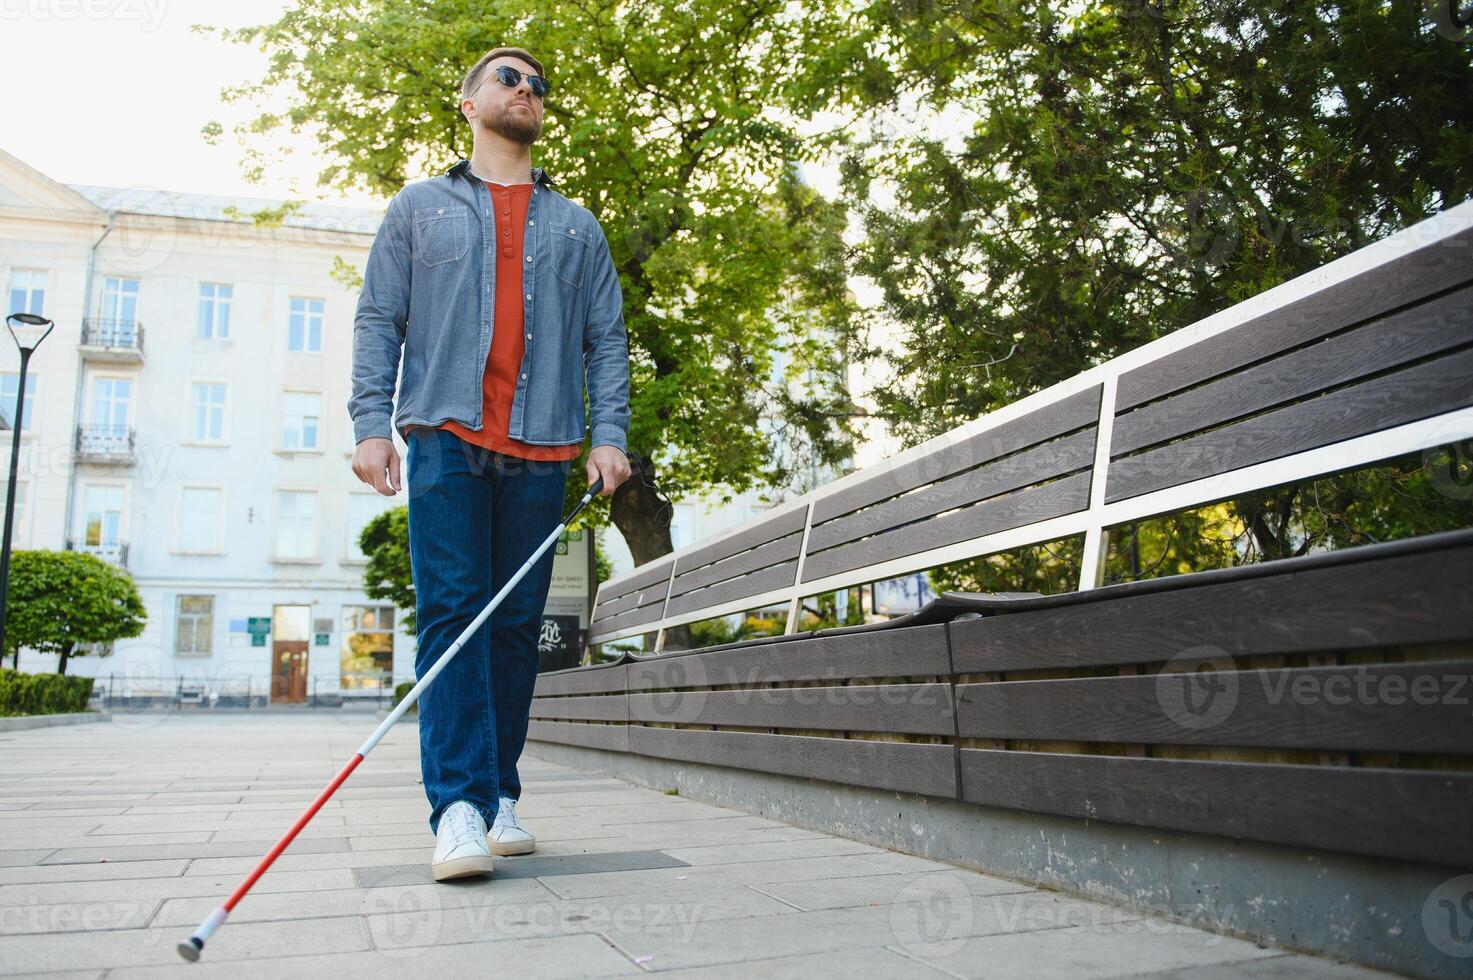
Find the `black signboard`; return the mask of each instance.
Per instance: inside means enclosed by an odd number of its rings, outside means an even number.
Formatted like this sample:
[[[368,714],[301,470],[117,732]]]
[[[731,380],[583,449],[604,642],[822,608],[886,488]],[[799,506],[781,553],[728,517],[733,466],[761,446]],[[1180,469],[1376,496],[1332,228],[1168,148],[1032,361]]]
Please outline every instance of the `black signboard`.
[[[538,643],[541,671],[545,672],[577,666],[581,653],[580,621],[578,615],[544,615]]]

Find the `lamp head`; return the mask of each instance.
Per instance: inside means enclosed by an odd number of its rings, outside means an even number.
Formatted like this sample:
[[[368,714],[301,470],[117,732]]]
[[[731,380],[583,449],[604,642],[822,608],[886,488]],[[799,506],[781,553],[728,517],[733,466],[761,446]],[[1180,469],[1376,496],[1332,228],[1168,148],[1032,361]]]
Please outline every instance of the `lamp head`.
[[[36,314],[19,312],[10,314],[6,319],[6,323],[18,347],[23,351],[32,352],[50,332],[55,322]]]

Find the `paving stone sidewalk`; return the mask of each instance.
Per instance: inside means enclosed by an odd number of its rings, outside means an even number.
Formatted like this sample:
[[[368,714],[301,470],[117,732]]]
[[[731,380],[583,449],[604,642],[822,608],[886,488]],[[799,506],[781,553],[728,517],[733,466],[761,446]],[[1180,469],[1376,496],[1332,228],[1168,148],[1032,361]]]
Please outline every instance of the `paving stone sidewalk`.
[[[1380,977],[1384,974],[1300,956],[626,783],[523,756],[520,815],[539,840],[534,855],[498,858],[494,878],[435,886],[427,869],[433,845],[417,763],[417,732],[411,723],[394,729],[235,911],[195,965],[183,964],[173,947],[232,890],[372,729],[372,716],[174,713],[120,716],[111,723],[0,733],[0,974],[86,978],[203,977],[369,978],[417,975],[560,977],[653,973],[678,977],[1060,977]]]

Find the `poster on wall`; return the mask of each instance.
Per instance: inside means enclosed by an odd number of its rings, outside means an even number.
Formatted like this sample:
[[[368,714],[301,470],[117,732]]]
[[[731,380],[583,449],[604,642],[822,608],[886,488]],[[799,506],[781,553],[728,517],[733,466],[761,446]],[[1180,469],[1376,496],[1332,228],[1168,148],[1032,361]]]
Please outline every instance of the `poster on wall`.
[[[539,650],[543,672],[577,665],[580,660],[587,633],[589,610],[592,592],[592,532],[585,528],[564,531],[554,546],[555,554],[547,601],[544,610]]]

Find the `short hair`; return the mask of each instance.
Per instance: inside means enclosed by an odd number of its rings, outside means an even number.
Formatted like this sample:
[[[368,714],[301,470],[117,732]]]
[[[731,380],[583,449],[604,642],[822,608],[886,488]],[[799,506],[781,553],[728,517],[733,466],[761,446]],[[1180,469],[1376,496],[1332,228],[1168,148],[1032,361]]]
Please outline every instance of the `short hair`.
[[[526,62],[535,68],[537,74],[545,78],[546,74],[541,62],[525,49],[514,47],[500,47],[492,50],[483,55],[473,67],[468,71],[463,80],[461,94],[462,99],[470,98],[481,83],[484,71],[489,62],[498,57],[505,56],[514,56]]]

